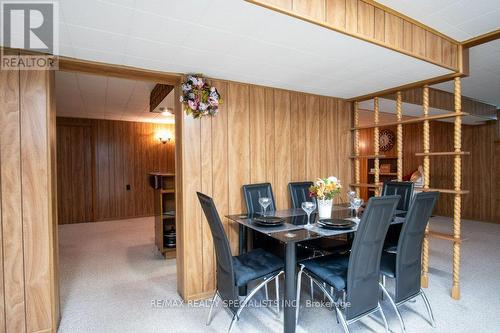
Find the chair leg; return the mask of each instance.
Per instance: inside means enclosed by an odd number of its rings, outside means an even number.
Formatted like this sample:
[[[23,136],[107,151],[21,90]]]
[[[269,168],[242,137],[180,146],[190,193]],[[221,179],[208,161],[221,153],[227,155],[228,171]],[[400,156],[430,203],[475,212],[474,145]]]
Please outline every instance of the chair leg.
[[[277,317],[278,316],[279,318],[280,312],[280,294],[279,287],[279,275],[275,277],[275,281],[276,297]]]
[[[381,284],[383,287],[384,290],[386,286],[386,276],[384,275],[382,275],[382,280]],[[384,298],[384,294],[382,291],[381,296],[381,300],[385,299]]]
[[[421,295],[424,301],[430,320],[432,327],[436,327],[435,320],[433,314],[432,309],[428,300],[423,290],[421,288]]]
[[[268,287],[266,283],[264,287],[265,289],[265,299],[268,300],[269,298]]]
[[[379,303],[378,305],[381,316],[383,320],[386,333],[389,333],[389,330],[388,323],[386,319],[385,315]]]
[[[385,295],[389,301],[396,313],[400,323],[402,332],[405,332],[405,327],[403,319],[400,312],[398,308],[394,302],[392,298],[383,284],[380,284],[381,289],[383,294],[385,294]]]
[[[300,301],[301,283],[303,271],[304,266],[301,266],[298,274],[297,281],[297,285],[296,304],[296,326],[298,323],[299,311],[300,305]],[[312,279],[310,279],[311,283],[311,287],[312,285]]]
[[[349,333],[349,331],[347,323],[344,318],[340,310],[337,306],[335,306],[335,310],[337,315],[337,320],[338,320],[340,316],[340,321],[344,330],[345,333]]]
[[[207,326],[210,325],[211,321],[211,317],[213,309],[215,302],[216,299],[218,295],[218,291],[216,290],[212,299],[212,300],[209,312],[208,317],[206,324]]]
[[[237,314],[234,314],[231,321],[230,325],[228,329],[228,333],[231,333],[234,323],[237,319],[238,318]]]

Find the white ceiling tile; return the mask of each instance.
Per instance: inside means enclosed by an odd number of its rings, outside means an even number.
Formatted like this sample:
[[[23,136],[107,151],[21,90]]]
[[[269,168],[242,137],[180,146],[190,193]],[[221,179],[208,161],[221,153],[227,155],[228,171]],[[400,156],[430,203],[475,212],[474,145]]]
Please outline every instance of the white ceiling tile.
[[[72,44],[74,48],[93,49],[103,52],[122,54],[125,50],[126,44],[128,39],[127,35],[122,34],[110,33],[105,31],[84,27],[67,24],[68,33],[72,39]]]

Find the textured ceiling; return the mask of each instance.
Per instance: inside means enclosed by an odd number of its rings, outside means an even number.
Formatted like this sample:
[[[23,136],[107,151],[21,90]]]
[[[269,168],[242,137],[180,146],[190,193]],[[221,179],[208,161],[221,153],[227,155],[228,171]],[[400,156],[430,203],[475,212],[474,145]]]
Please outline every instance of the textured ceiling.
[[[203,73],[208,76],[324,95],[349,98],[445,74],[450,71],[431,64],[345,35],[328,29],[239,0],[191,0],[175,1],[153,0],[146,1],[132,0],[113,1],[83,0],[61,0],[60,36],[62,55],[89,60],[178,73]]]

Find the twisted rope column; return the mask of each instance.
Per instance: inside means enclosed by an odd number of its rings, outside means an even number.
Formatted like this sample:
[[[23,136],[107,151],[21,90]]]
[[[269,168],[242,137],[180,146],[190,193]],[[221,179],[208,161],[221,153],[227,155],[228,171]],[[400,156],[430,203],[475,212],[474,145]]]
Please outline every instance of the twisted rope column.
[[[421,286],[427,289],[428,285],[428,279],[429,257],[429,229],[428,224],[426,227],[424,241],[423,240],[422,259],[422,265]],[[428,120],[424,120],[423,125],[423,152],[427,154],[430,152],[430,129]],[[430,160],[428,155],[425,155],[423,163],[423,171],[424,185],[423,183],[424,190],[429,189],[430,177]],[[426,84],[423,88],[423,113],[424,117],[428,117],[429,113],[429,88]]]
[[[403,176],[403,125],[398,123],[397,128],[397,180],[402,182]],[[397,91],[396,108],[396,112],[397,120],[399,123],[402,119],[402,95],[401,91]]]
[[[360,183],[360,168],[359,151],[360,147],[359,142],[359,131],[357,128],[359,125],[359,111],[358,107],[359,107],[357,100],[354,103],[354,127],[356,128],[354,132],[354,152],[355,156],[354,165],[354,173],[355,183],[358,184]],[[357,185],[355,189],[357,197],[361,196],[360,195],[360,189]]]
[[[374,121],[375,125],[374,132],[374,153],[375,157],[374,162],[374,183],[378,186],[379,180],[379,157],[378,159],[379,151],[379,126],[378,128],[379,120],[379,101],[378,97],[374,97]],[[380,195],[380,191],[379,187],[376,187],[375,188],[375,196],[379,196]]]
[[[451,296],[455,299],[459,299],[460,297],[459,277],[460,269],[460,245],[461,229],[460,231],[461,223],[461,195],[459,192],[461,189],[461,155],[456,154],[454,158],[454,189],[456,191],[454,198],[453,232],[454,239],[453,248],[453,282]],[[457,116],[461,111],[461,79],[457,76],[454,80],[454,104],[456,116],[454,123],[454,151],[457,153],[461,151],[461,125],[462,121],[460,116]]]

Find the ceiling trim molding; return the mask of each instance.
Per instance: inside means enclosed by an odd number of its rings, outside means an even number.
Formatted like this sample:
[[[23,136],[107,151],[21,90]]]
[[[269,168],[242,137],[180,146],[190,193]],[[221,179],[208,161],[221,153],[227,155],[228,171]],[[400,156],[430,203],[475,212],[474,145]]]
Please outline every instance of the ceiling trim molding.
[[[456,77],[464,77],[465,74],[455,73],[448,74],[432,78],[415,82],[400,86],[383,90],[368,94],[347,99],[347,101],[352,102],[357,101],[359,102],[371,99],[375,97],[379,97],[395,93],[398,91],[406,90],[421,87],[425,85],[431,85],[440,83],[452,80]]]
[[[326,0],[322,1],[323,5],[316,6],[312,5],[307,6],[303,5],[294,6],[296,0],[245,0],[246,2],[308,22],[403,54],[456,72],[461,72],[460,61],[460,42],[396,11],[371,0],[364,1],[358,0],[347,0],[342,8],[344,12],[339,14],[333,9],[329,9],[327,5],[333,3]],[[404,42],[404,35],[411,36],[411,42]],[[361,11],[360,3],[369,8]],[[329,16],[339,15],[334,19]],[[380,18],[377,22],[377,13]],[[352,4],[352,9],[347,5]],[[417,36],[419,41],[415,42]],[[377,28],[380,35],[377,35]]]
[[[500,29],[496,29],[496,30],[474,37],[464,41],[461,43],[464,49],[465,48],[469,48],[486,43],[499,39],[500,39]]]
[[[182,78],[182,74],[156,71],[121,65],[114,65],[105,63],[83,60],[63,56],[58,57],[59,65],[59,70],[63,71],[84,73],[97,75],[108,76],[127,79],[146,81],[170,85],[176,85],[180,84]]]

